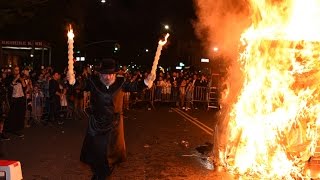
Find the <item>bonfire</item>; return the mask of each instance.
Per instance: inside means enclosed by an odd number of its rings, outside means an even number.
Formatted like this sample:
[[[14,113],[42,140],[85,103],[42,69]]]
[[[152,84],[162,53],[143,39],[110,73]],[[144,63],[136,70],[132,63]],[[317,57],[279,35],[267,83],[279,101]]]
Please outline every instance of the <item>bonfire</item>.
[[[240,91],[232,92],[232,84],[229,84],[230,89],[226,89],[222,101],[221,119],[216,128],[216,137],[215,150],[218,164],[227,168],[231,173],[246,177],[257,179],[294,179],[307,177],[305,166],[308,161],[314,154],[319,137],[318,133],[320,112],[320,22],[315,20],[320,14],[320,0],[264,0],[250,0],[250,5],[252,12],[252,24],[241,36],[241,43],[239,57],[237,62],[241,69],[242,85]],[[237,94],[233,104],[228,103],[228,97]]]

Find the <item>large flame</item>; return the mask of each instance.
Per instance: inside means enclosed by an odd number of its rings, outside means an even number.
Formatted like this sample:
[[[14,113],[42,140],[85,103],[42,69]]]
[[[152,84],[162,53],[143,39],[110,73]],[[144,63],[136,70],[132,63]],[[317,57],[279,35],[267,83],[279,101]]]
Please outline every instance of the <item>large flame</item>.
[[[167,40],[170,35],[168,32],[165,37],[165,40],[161,40],[159,41],[159,45],[164,46],[167,42]]]
[[[234,173],[244,176],[254,177],[260,179],[264,178],[271,179],[291,179],[303,177],[305,164],[314,153],[318,138],[317,129],[317,120],[320,114],[320,22],[315,19],[320,16],[320,0],[250,0],[253,14],[252,26],[243,33],[241,37],[242,46],[239,61],[244,78],[244,83],[237,101],[230,109],[228,117],[228,124],[227,145],[220,149],[220,161]]]

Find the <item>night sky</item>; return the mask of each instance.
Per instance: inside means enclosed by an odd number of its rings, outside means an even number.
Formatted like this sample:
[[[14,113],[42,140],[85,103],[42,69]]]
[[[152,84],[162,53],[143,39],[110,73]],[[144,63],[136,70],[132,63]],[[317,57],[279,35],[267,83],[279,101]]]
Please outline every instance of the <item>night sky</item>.
[[[45,40],[51,43],[53,48],[53,60],[54,64],[60,66],[66,64],[67,54],[67,36],[66,38],[67,26],[70,22],[73,26],[76,34],[75,43],[76,48],[80,49],[84,47],[89,43],[105,40],[117,40],[121,46],[121,50],[118,56],[119,61],[122,63],[133,61],[145,61],[136,57],[141,55],[146,47],[150,50],[150,55],[146,55],[145,59],[152,59],[157,46],[157,41],[165,34],[164,24],[170,25],[170,31],[171,35],[169,44],[163,56],[168,59],[178,59],[181,53],[178,53],[180,45],[190,41],[197,42],[192,25],[192,20],[195,20],[195,12],[192,0],[163,0],[159,1],[145,0],[106,0],[107,2],[103,4],[98,0],[49,0],[41,5],[35,5],[27,10],[34,14],[30,17],[17,18],[10,22],[0,28],[1,33],[0,38],[7,40]],[[103,44],[99,45],[107,48],[108,44]],[[104,55],[97,52],[97,57]]]

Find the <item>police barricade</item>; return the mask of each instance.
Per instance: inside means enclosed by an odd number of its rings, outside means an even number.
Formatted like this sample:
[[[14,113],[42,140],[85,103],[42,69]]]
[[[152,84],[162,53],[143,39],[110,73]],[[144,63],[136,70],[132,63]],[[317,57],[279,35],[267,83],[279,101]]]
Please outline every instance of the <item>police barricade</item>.
[[[37,92],[33,92],[32,96],[31,107],[31,116],[33,120],[34,123],[39,124],[40,124],[41,121],[46,110],[45,107],[46,99],[41,91]]]
[[[124,109],[128,110],[132,108],[133,108],[139,104],[145,103],[148,109],[153,108],[154,108],[154,100],[155,86],[153,86],[149,89],[146,89],[140,92],[125,92],[124,97]]]
[[[32,125],[36,124],[40,124],[41,120],[45,119],[44,114],[47,113],[45,107],[46,100],[41,90],[42,89],[37,89],[31,92],[27,93],[26,92],[25,101],[25,127],[29,127]]]
[[[77,120],[85,119],[88,115],[87,113],[90,106],[90,99],[91,95],[89,91],[83,91],[82,96],[83,97],[74,97],[78,95],[73,94],[66,98],[67,101],[64,103],[68,106],[62,106],[63,103],[61,101],[61,110],[62,110],[64,114],[66,119],[70,119]]]
[[[146,89],[141,92],[124,92],[123,104],[123,108],[126,110],[136,107],[140,103],[147,103],[147,108],[154,108],[154,103],[160,102],[161,103],[174,103],[182,108],[187,109],[203,107],[207,108],[209,110],[210,108],[214,109],[219,108],[218,99],[218,91],[216,87],[203,87],[199,86],[192,88],[185,88],[184,94],[181,94],[181,92],[178,88],[164,89],[164,87],[154,86],[150,89]],[[90,92],[84,92],[83,108],[83,112],[86,112],[86,109],[89,108],[90,102]]]
[[[89,108],[90,104],[90,98],[91,96],[89,91],[84,91],[83,94],[83,103],[82,110],[85,111],[85,109]]]
[[[154,89],[154,102],[171,103],[175,103],[177,104],[179,100],[179,88],[177,87],[171,87],[155,86]]]
[[[88,91],[84,91],[83,94],[83,102],[81,111],[83,112],[81,113],[87,117],[89,116],[88,113],[87,109],[88,111],[90,107],[90,105],[91,93]]]
[[[209,102],[210,101],[209,96],[210,89],[207,87],[199,87],[201,86],[195,87],[191,86],[181,87],[174,87],[156,86],[154,90],[155,90],[154,94],[154,102],[167,103],[171,103],[176,106],[181,108],[184,109],[188,110],[192,108],[198,108],[197,106],[204,104],[205,107],[207,107]]]
[[[207,109],[208,111],[211,107],[211,109],[219,109],[219,104],[218,97],[219,99],[218,92],[218,88],[216,87],[206,87],[196,86],[194,89],[192,96],[192,104],[194,108],[199,108],[203,107]]]
[[[208,94],[207,96],[208,91],[208,87],[197,86],[194,88],[193,97],[192,101],[195,102],[207,102],[208,100]]]
[[[188,110],[192,108],[202,108],[202,107],[208,110],[211,108],[218,108],[218,96],[217,88],[213,87],[203,87],[199,86],[195,87],[191,86],[181,87],[174,87],[156,86],[152,86],[154,87],[150,90],[153,91],[153,99],[146,99],[144,100],[149,101],[153,104],[154,103],[170,103],[174,105],[183,109]]]

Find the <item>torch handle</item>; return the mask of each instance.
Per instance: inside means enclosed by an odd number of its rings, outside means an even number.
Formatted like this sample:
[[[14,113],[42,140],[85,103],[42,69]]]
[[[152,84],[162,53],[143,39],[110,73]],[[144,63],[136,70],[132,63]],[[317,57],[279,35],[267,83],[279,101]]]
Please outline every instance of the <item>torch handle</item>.
[[[161,53],[162,47],[162,46],[163,45],[159,44],[157,49],[156,56],[155,56],[151,72],[151,74],[154,74],[155,76],[157,68]]]

